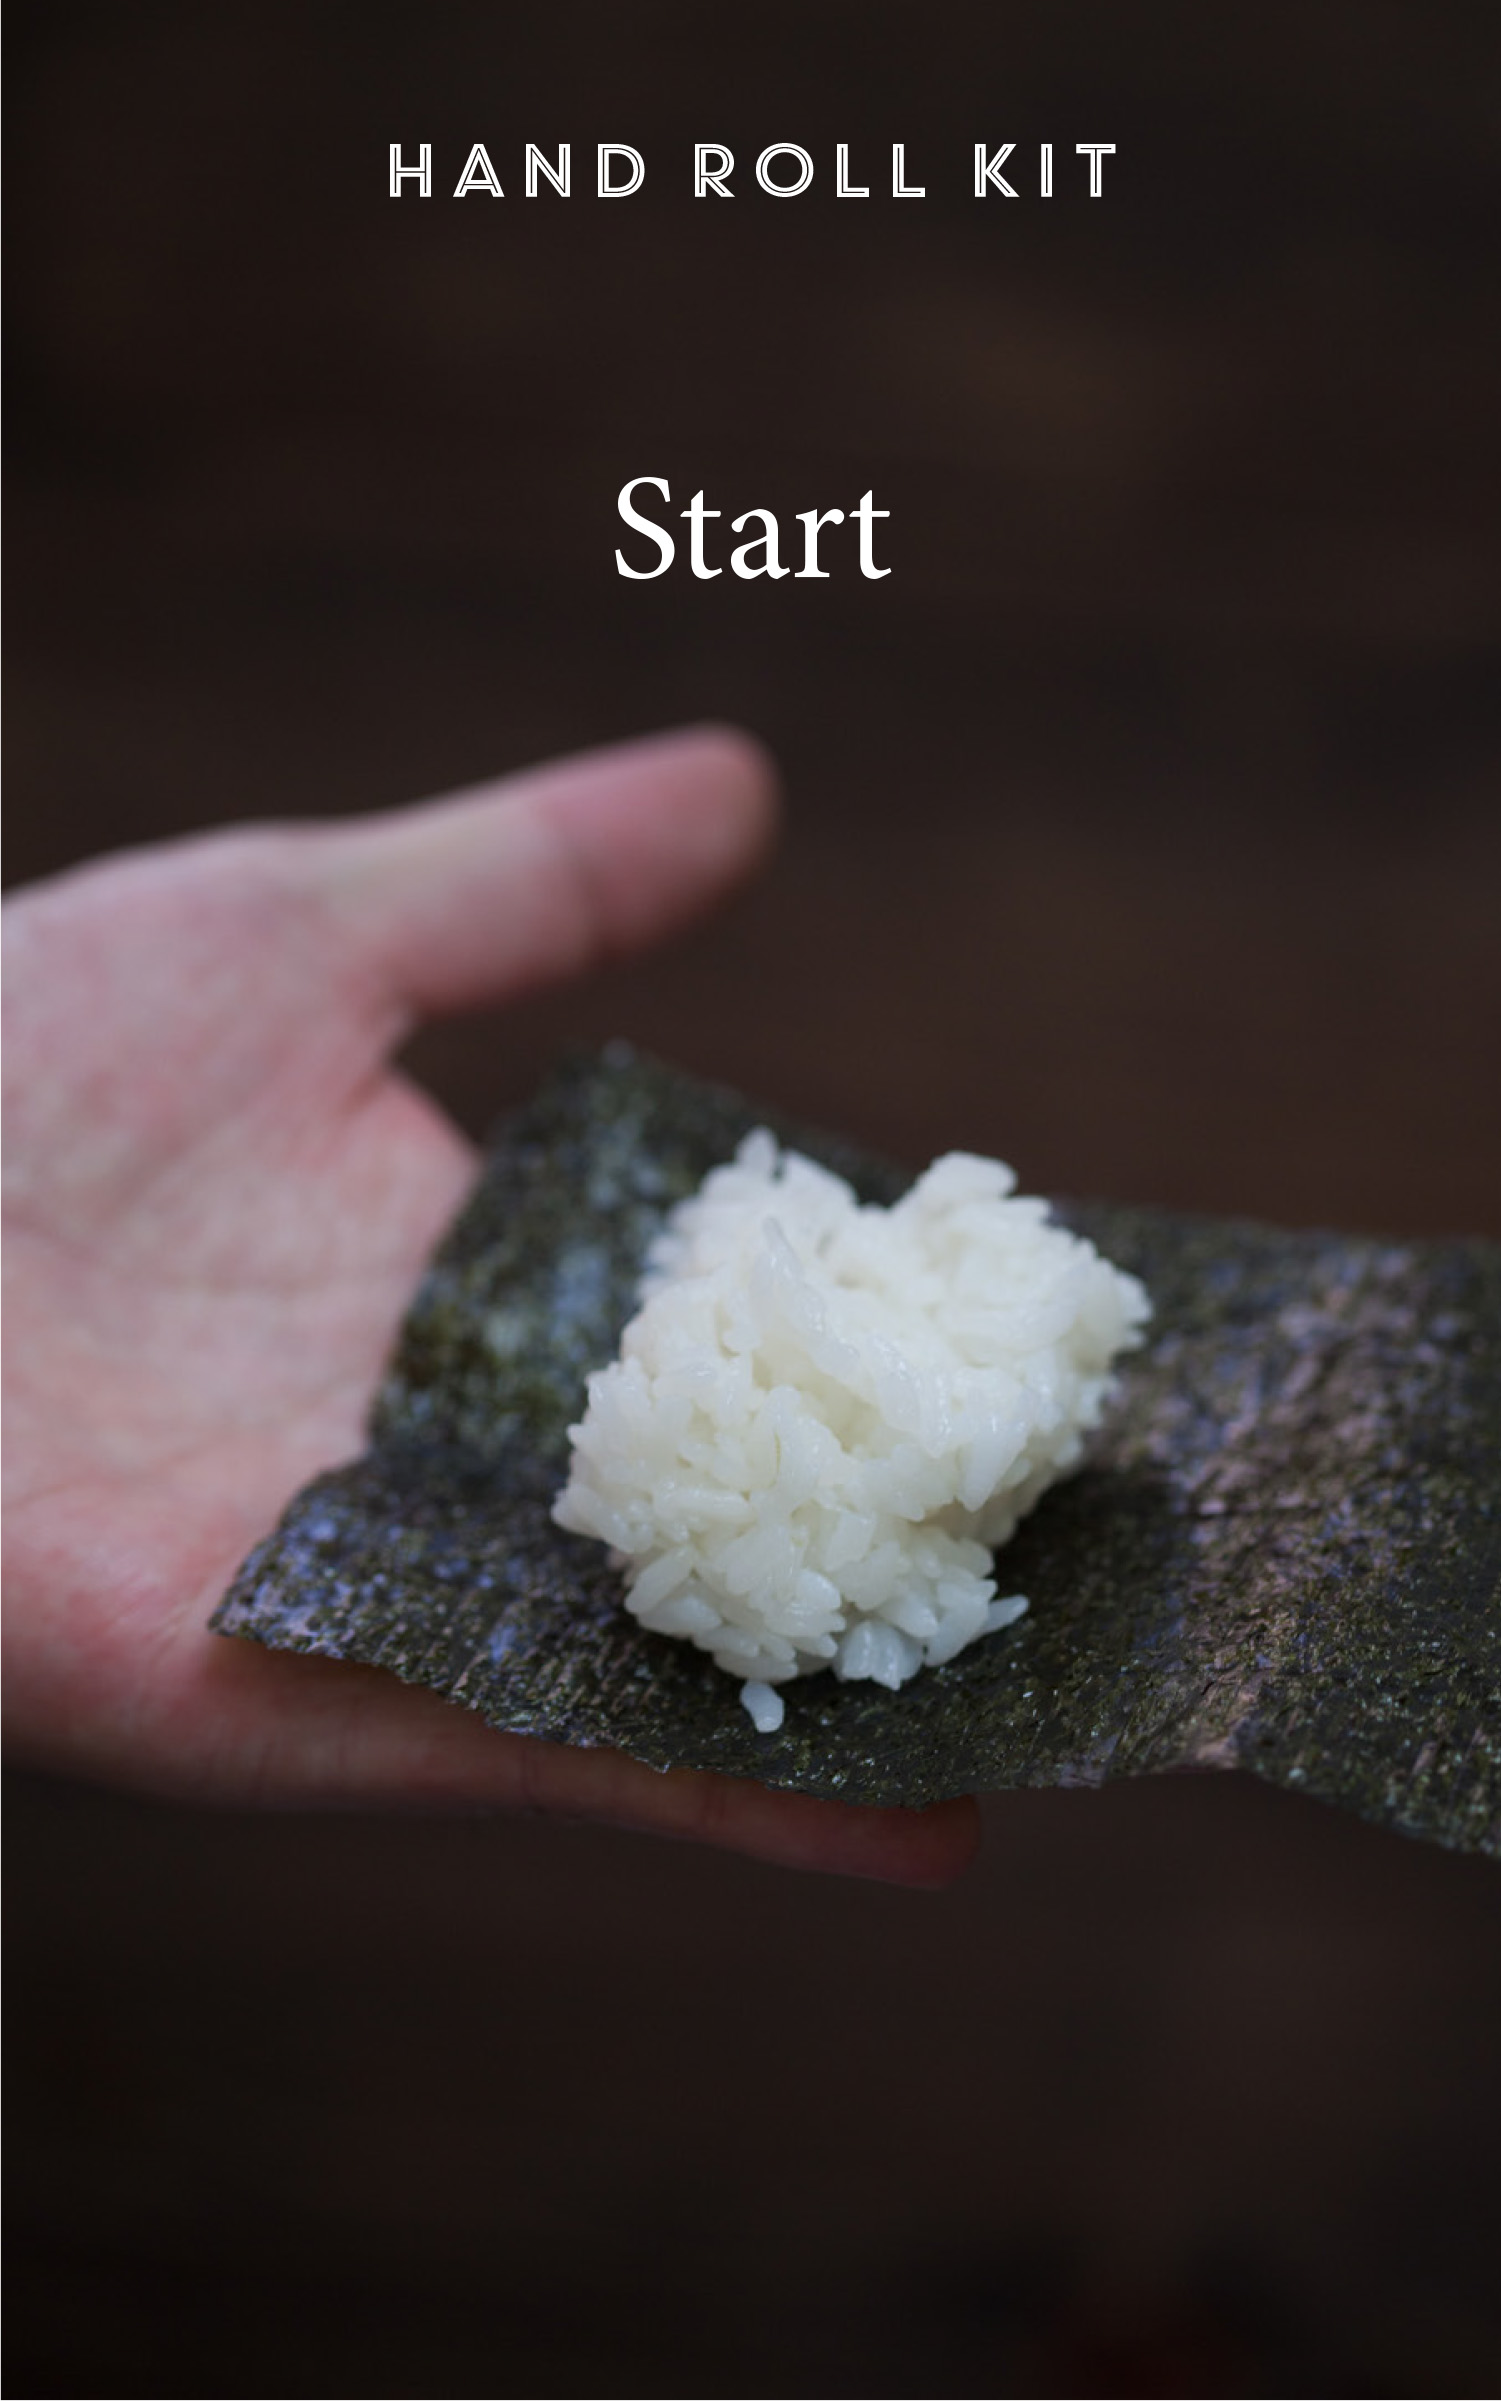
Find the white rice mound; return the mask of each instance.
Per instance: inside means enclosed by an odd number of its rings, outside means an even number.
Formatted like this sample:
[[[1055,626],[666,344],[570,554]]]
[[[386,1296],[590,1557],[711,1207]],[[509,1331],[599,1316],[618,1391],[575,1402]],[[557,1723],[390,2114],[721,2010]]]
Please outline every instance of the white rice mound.
[[[1089,1242],[1049,1223],[1045,1201],[1015,1197],[1009,1168],[962,1152],[941,1157],[894,1207],[860,1206],[847,1183],[758,1130],[671,1215],[652,1248],[618,1360],[589,1377],[586,1415],[571,1431],[571,1475],[552,1512],[559,1525],[608,1543],[627,1570],[628,1606],[644,1626],[692,1641],[743,1683],[742,1699],[763,1732],[782,1721],[775,1685],[822,1669],[894,1688],[1025,1611],[1024,1598],[997,1599],[991,1556],[1050,1484],[1074,1466],[1105,1405],[1116,1355],[1138,1343],[1151,1306],[1142,1284],[1105,1261]]]

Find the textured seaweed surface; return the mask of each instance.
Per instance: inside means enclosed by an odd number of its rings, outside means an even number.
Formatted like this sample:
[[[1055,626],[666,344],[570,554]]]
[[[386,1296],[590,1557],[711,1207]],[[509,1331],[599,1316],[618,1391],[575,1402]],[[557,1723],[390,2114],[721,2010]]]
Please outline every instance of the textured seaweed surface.
[[[374,1413],[370,1453],[309,1486],[243,1567],[213,1622],[223,1633],[382,1666],[476,1709],[496,1727],[865,1802],[918,1804],[962,1792],[1197,1766],[1239,1766],[1451,1847],[1501,1851],[1501,1438],[1501,1252],[1481,1244],[1394,1244],[1091,1204],[1057,1212],[1148,1283],[1157,1314],[1086,1468],[1047,1497],[1004,1554],[1003,1588],[1029,1594],[1030,1615],[896,1693],[821,1676],[790,1685],[783,1731],[757,1736],[729,1679],[691,1647],[637,1628],[602,1548],[550,1523],[587,1370],[614,1353],[646,1244],[666,1210],[760,1121],[849,1177],[866,1198],[890,1200],[903,1174],[616,1047],[567,1069],[499,1136],[482,1181],[421,1285]]]

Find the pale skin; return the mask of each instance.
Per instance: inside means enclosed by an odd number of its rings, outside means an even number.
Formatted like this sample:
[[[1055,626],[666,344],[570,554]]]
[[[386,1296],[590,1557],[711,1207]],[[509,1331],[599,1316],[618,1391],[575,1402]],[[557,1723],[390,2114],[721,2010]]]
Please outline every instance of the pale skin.
[[[225,1804],[531,1809],[689,1838],[791,1865],[933,1886],[958,1875],[977,1841],[972,1801],[921,1812],[855,1809],[699,1773],[656,1774],[618,1753],[576,1750],[494,1732],[467,1712],[381,1673],[219,1638],[205,1622],[237,1565],[307,1478],[358,1453],[368,1406],[425,1258],[471,1187],[478,1160],[466,1138],[390,1058],[421,1018],[496,1003],[650,944],[707,907],[759,862],[775,827],[774,776],[745,737],[709,728],[599,752],[414,809],[324,824],[258,825],[121,855],[29,889],[6,905],[6,1727],[12,1755],[96,1779]]]

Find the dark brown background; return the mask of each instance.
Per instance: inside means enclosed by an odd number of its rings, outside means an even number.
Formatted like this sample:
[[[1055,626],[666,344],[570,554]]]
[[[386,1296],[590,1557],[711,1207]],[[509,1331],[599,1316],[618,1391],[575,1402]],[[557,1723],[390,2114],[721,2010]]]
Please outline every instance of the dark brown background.
[[[419,1041],[417,1063],[473,1127],[528,1090],[561,1039],[620,1033],[916,1161],[950,1145],[1000,1151],[1036,1186],[1414,1233],[1501,1232],[1495,505],[1494,131],[1501,76],[1492,11],[1451,6],[649,7],[54,5],[11,10],[11,880],[232,817],[390,804],[587,742],[708,713],[753,726],[785,762],[790,835],[764,886],[660,960]],[[13,1808],[14,2393],[1487,2393],[1501,2369],[1495,2290],[1498,1936],[1494,1875],[1230,1779],[998,1801],[983,1867],[944,1899],[829,1887],[595,1832],[198,1815],[27,1780]],[[726,510],[881,503],[888,581],[627,584],[613,573],[616,490],[649,472]],[[975,206],[968,162],[976,137],[1059,144],[1058,198]],[[441,196],[484,138],[507,199],[389,203],[385,150],[431,139]],[[755,193],[755,151],[782,138],[814,150],[819,180],[796,204]],[[574,142],[579,197],[520,199],[524,139]],[[597,139],[645,150],[646,190],[609,207],[587,195]],[[695,137],[737,151],[736,202],[693,203],[685,163]],[[884,197],[881,147],[897,138],[927,200]],[[1077,139],[1114,139],[1103,201],[1085,200]],[[836,139],[876,195],[831,199]]]

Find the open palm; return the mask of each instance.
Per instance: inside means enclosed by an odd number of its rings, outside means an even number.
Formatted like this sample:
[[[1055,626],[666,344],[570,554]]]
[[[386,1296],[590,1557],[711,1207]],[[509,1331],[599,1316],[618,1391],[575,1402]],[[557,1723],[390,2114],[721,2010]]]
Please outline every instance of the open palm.
[[[337,825],[249,828],[123,856],[27,891],[6,908],[7,1716],[27,1756],[152,1787],[237,1800],[533,1805],[676,1832],[791,1861],[926,1882],[956,1873],[973,1844],[972,1804],[919,1813],[852,1810],[700,1774],[660,1777],[617,1754],[577,1751],[507,1735],[376,1671],[267,1652],[208,1634],[205,1621],[240,1560],[309,1477],[357,1453],[371,1396],[426,1257],[471,1183],[476,1161],[459,1131],[387,1062],[419,1016],[493,1001],[649,940],[706,903],[756,859],[772,827],[771,777],[752,744],[710,731],[628,746],[415,810]]]

